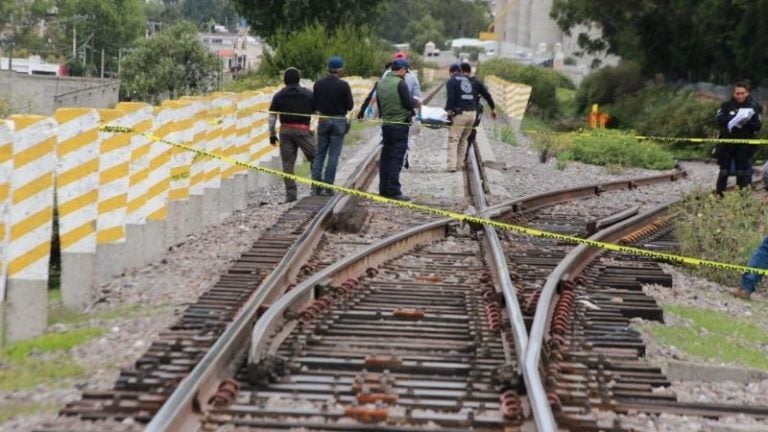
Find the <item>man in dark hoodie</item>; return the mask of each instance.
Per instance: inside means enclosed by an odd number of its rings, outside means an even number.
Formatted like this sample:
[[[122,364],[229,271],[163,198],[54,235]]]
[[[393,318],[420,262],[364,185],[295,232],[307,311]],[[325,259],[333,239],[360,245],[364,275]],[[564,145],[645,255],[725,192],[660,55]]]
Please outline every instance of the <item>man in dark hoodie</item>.
[[[286,174],[293,174],[298,151],[302,151],[309,162],[313,161],[317,152],[314,137],[310,129],[310,119],[315,110],[312,91],[300,86],[300,72],[294,68],[288,68],[284,74],[285,87],[274,95],[269,109],[270,113],[268,124],[270,135],[270,143],[274,146],[279,144],[283,170]],[[290,179],[284,179],[286,191],[286,202],[291,202],[297,200],[297,187],[295,181]],[[276,132],[276,122],[279,114],[280,126],[279,140]]]
[[[761,127],[762,106],[750,95],[751,85],[746,79],[735,83],[731,99],[723,103],[718,110],[716,118],[720,131],[720,138],[727,139],[753,139]],[[722,197],[726,187],[729,173],[733,164],[735,169],[737,184],[740,188],[750,187],[751,181],[751,163],[756,147],[750,144],[734,143],[723,143],[718,145],[716,153],[720,169],[716,185],[716,193]]]

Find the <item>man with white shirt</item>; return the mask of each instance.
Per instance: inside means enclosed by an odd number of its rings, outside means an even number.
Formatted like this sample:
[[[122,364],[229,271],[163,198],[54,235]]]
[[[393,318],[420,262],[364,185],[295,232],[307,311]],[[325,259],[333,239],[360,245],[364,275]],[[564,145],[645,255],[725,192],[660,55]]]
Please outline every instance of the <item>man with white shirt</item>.
[[[727,139],[753,139],[761,127],[761,120],[762,106],[750,95],[751,85],[746,79],[735,83],[731,99],[723,103],[718,110],[716,118],[720,131],[720,138]],[[722,197],[725,190],[732,165],[734,165],[738,188],[750,187],[751,181],[751,163],[756,147],[750,144],[732,143],[719,143],[716,149],[716,155],[720,169],[716,185],[716,193]]]

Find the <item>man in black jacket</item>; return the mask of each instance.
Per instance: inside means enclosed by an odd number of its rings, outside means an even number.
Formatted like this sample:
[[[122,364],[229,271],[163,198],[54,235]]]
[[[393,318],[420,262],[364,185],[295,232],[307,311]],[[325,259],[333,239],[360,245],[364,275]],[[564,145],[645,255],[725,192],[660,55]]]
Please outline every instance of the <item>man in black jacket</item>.
[[[300,72],[294,68],[288,68],[284,74],[285,87],[274,95],[269,109],[270,113],[268,124],[270,135],[270,143],[274,146],[279,144],[283,170],[286,174],[293,174],[298,151],[302,151],[308,161],[312,163],[316,154],[314,138],[310,129],[310,119],[315,110],[312,91],[300,86]],[[286,194],[286,202],[291,202],[297,200],[297,187],[295,181],[288,178],[284,179]],[[280,127],[279,140],[276,131],[277,112],[279,113]]]
[[[716,119],[720,129],[720,138],[729,139],[753,139],[761,127],[761,118],[762,108],[758,102],[750,96],[751,86],[747,80],[737,82],[734,86],[732,98],[721,105],[717,113]],[[718,144],[717,153],[718,164],[720,168],[716,185],[716,193],[721,196],[725,190],[731,165],[735,165],[737,184],[740,188],[745,188],[751,185],[751,168],[750,164],[755,151],[755,146],[750,144],[730,143]]]
[[[495,121],[496,117],[495,104],[493,99],[487,88],[482,81],[478,80],[476,76],[471,76],[471,64],[464,62],[461,66],[462,73],[469,79],[472,84],[476,108],[476,118],[468,139],[468,143],[475,143],[476,137],[477,129],[482,119],[483,107],[480,101],[481,96],[485,100],[491,110],[491,116]]]
[[[317,139],[318,151],[312,166],[312,179],[330,184],[334,184],[338,160],[342,149],[344,136],[349,131],[349,123],[346,117],[348,112],[353,109],[354,105],[351,88],[347,82],[340,79],[343,75],[343,60],[337,56],[333,56],[328,63],[328,75],[315,82],[313,97],[315,107],[320,115],[317,130]],[[323,194],[332,195],[330,190],[314,188],[314,193],[318,195]],[[326,157],[328,157],[328,162],[323,174]]]

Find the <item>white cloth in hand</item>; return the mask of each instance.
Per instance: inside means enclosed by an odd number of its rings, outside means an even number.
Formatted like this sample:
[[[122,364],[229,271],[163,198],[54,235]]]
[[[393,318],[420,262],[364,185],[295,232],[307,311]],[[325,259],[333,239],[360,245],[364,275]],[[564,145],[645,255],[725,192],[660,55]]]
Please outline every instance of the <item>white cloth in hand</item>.
[[[420,115],[420,120],[444,121],[447,122],[448,118],[447,112],[442,108],[439,107],[423,106],[422,105]]]
[[[755,112],[753,108],[740,108],[734,117],[730,120],[728,124],[728,128],[729,132],[736,128],[740,128],[753,116]]]

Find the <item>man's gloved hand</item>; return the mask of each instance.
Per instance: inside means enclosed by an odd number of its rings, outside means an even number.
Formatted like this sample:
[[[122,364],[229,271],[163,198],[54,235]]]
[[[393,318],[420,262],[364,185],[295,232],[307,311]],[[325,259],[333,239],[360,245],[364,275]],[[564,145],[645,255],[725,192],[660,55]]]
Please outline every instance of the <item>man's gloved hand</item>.
[[[491,117],[494,121],[495,120],[497,119],[497,114],[495,110],[491,111]]]
[[[269,138],[270,144],[273,146],[277,146],[279,142],[279,140],[277,136],[275,135],[271,135]]]

